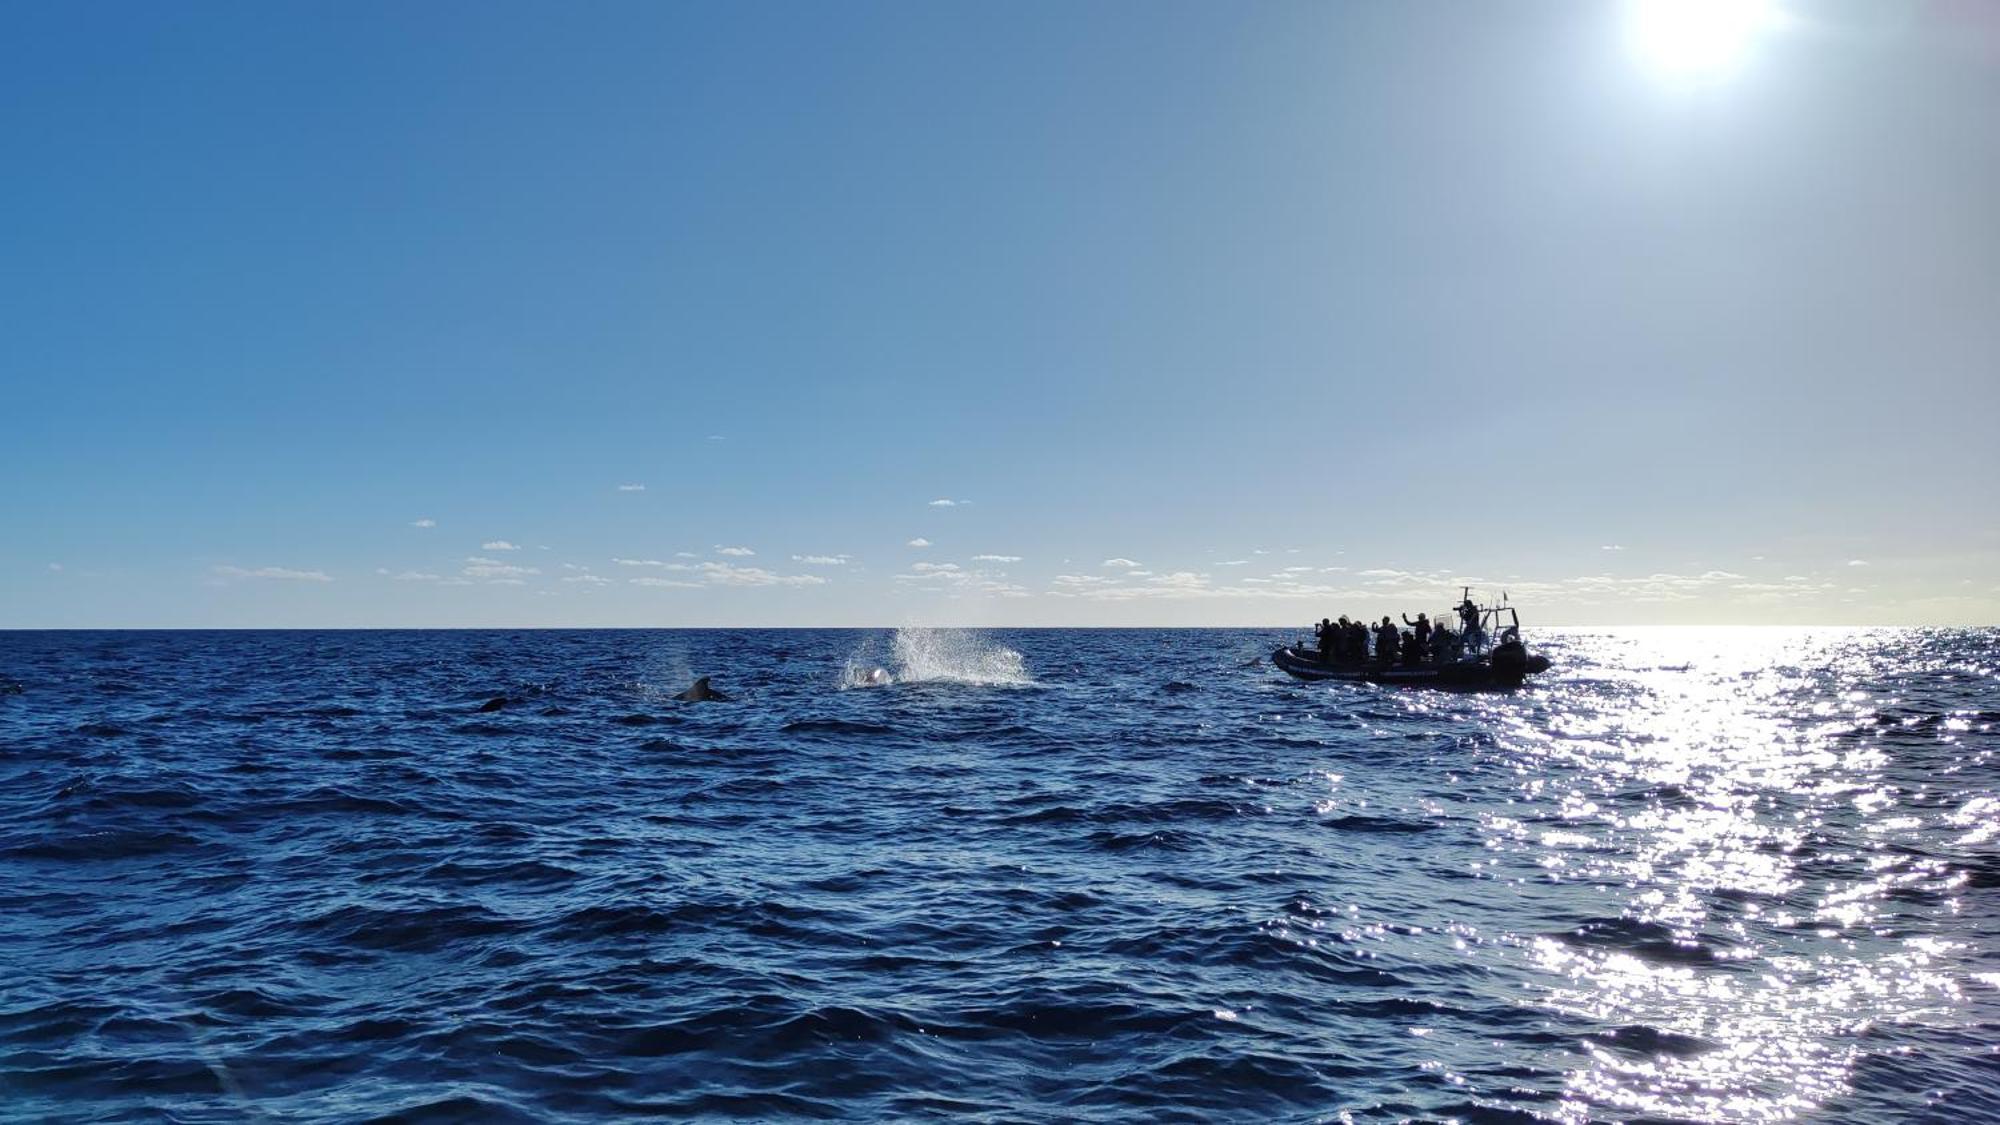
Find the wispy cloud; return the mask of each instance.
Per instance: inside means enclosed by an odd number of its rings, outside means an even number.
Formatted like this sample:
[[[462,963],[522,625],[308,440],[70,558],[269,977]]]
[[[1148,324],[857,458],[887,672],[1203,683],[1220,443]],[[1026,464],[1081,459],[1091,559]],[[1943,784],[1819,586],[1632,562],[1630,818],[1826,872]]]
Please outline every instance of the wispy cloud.
[[[1857,559],[1851,559],[1845,564],[1850,567],[1865,567],[1870,565],[1867,560]]]
[[[734,586],[789,586],[798,587],[824,585],[828,580],[815,574],[783,575],[762,568],[738,566],[726,563],[708,562],[700,565],[699,570],[704,580],[711,585]]]
[[[272,566],[248,569],[235,566],[224,565],[213,567],[214,573],[223,577],[233,578],[325,582],[333,581],[331,576],[320,570],[302,570]]]
[[[955,597],[970,594],[1015,598],[1031,596],[1025,588],[1006,581],[1004,574],[975,569],[965,569],[954,563],[921,561],[911,564],[909,572],[894,575],[896,581],[929,590],[946,592]]]
[[[725,546],[717,545],[714,552],[719,555],[733,557],[750,557],[755,555],[755,551],[747,547],[739,546]]]
[[[851,557],[844,553],[837,555],[795,555],[791,556],[792,561],[808,565],[838,566],[847,564]]]
[[[1115,584],[1116,579],[1102,576],[1060,574],[1051,579],[1056,589],[1073,591],[1097,588]]]
[[[927,548],[933,545],[930,540],[922,537],[916,537],[907,541],[906,546],[917,548]]]
[[[440,581],[442,576],[438,574],[413,570],[407,570],[393,575],[392,579],[396,581]]]
[[[491,551],[516,551],[522,548],[505,540],[494,540],[482,543],[481,549]]]
[[[700,588],[701,583],[647,576],[628,579],[629,583],[637,586],[659,588]]]
[[[641,492],[646,491],[647,487],[644,483],[624,483],[616,486],[616,490],[622,492]]]
[[[1101,566],[1108,568],[1138,569],[1142,564],[1134,560],[1121,557],[1115,557],[1102,561]]]
[[[584,573],[586,574],[574,574],[566,576],[560,580],[566,583],[581,584],[595,586],[606,585],[610,584],[611,580],[598,575]]]
[[[424,529],[433,528],[438,524],[435,519],[426,517],[411,521],[410,526]]]
[[[928,506],[936,508],[951,508],[961,506],[969,506],[972,501],[960,499],[941,498],[929,501]]]
[[[1022,556],[991,554],[980,554],[972,556],[972,561],[979,562],[1014,563],[1022,561]]]
[[[539,568],[509,564],[499,560],[477,556],[468,558],[459,573],[464,577],[505,584],[520,584],[526,576],[541,574]]]
[[[54,562],[47,564],[49,572],[62,572],[64,568],[63,564]]]
[[[1616,552],[1626,550],[1623,545],[1612,544],[1600,546],[1600,550],[1610,552]]]
[[[705,440],[712,442],[721,442],[726,440],[725,435],[719,434],[708,434]]]

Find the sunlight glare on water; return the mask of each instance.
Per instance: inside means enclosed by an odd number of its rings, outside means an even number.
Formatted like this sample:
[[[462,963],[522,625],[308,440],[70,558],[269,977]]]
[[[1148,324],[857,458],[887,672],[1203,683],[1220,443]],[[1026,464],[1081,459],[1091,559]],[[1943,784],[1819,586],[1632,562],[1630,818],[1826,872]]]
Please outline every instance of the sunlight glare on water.
[[[1577,1116],[1587,1105],[1681,1120],[1785,1121],[1842,1093],[1870,1025],[1945,1013],[1956,1003],[1954,977],[1972,968],[1979,949],[1911,925],[1901,903],[1949,900],[1965,878],[1916,839],[1929,821],[1972,822],[1985,797],[1954,810],[1925,809],[1925,789],[1899,785],[1879,731],[1879,711],[1903,701],[1868,690],[1870,657],[1895,634],[1860,630],[1637,630],[1587,642],[1590,663],[1618,687],[1613,705],[1517,713],[1500,745],[1524,766],[1520,802],[1542,816],[1489,815],[1488,846],[1538,866],[1557,895],[1566,884],[1580,889],[1578,913],[1590,919],[1568,933],[1529,938],[1528,963],[1541,972],[1540,1003],[1614,1028],[1569,1075]],[[1548,792],[1549,777],[1567,778],[1564,792]],[[1827,677],[1852,678],[1829,693]],[[1961,716],[1945,729],[1970,729]]]

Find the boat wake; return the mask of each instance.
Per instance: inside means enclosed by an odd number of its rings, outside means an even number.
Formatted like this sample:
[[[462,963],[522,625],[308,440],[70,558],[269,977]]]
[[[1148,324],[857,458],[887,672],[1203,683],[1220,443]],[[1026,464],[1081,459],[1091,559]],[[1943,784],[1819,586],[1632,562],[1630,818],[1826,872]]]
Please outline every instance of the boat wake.
[[[892,639],[889,666],[876,663],[872,643],[848,659],[842,675],[842,689],[921,683],[947,683],[989,686],[1034,684],[1020,652],[996,642],[976,630],[910,627],[898,629]]]

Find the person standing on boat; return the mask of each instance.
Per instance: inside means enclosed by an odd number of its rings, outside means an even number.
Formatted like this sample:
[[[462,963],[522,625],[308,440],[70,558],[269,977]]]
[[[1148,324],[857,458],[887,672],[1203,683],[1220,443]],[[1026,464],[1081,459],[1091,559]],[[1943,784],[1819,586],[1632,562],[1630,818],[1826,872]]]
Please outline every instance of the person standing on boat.
[[[1355,620],[1348,623],[1346,637],[1348,658],[1356,662],[1365,662],[1368,657],[1368,626],[1360,620]]]
[[[1403,624],[1412,626],[1415,644],[1420,651],[1427,654],[1430,650],[1430,644],[1432,633],[1432,625],[1425,613],[1420,612],[1416,621],[1411,623],[1406,614],[1402,614]]]
[[[1400,650],[1400,637],[1399,632],[1392,619],[1385,615],[1376,629],[1375,655],[1378,660],[1392,665],[1397,661]]]
[[[1313,628],[1318,649],[1320,663],[1330,663],[1334,661],[1335,634],[1334,629],[1329,619],[1323,618],[1321,622]]]
[[[1466,647],[1476,651],[1483,643],[1483,632],[1480,627],[1480,612],[1478,606],[1470,599],[1469,593],[1456,609],[1461,623],[1460,633],[1462,642]]]

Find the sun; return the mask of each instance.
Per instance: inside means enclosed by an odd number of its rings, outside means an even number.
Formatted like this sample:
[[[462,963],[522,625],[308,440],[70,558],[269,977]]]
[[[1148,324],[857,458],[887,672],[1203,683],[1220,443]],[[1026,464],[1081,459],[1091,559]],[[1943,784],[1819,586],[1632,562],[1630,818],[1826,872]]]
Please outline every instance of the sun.
[[[1770,0],[1627,0],[1627,30],[1631,45],[1648,66],[1667,77],[1696,79],[1720,76],[1734,70],[1761,31],[1773,22],[1774,14]]]

